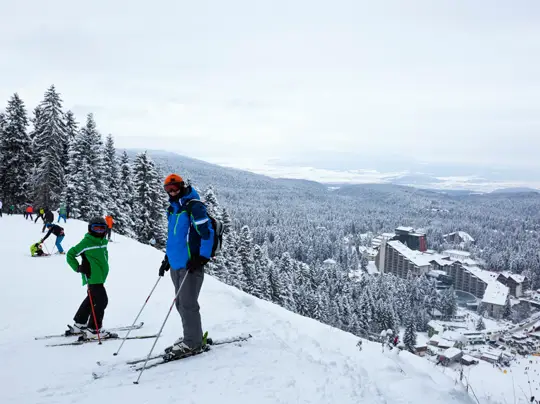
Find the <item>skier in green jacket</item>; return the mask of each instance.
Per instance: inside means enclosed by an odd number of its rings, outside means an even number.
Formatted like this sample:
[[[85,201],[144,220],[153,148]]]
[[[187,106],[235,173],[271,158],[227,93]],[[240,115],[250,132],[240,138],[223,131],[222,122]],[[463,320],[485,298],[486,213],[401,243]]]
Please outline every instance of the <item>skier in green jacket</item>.
[[[81,304],[77,312],[74,317],[74,325],[66,333],[80,333],[85,332],[87,336],[94,339],[98,332],[101,338],[113,338],[118,336],[116,334],[110,333],[101,329],[105,310],[108,303],[108,298],[104,285],[108,275],[109,270],[107,245],[108,241],[104,238],[107,232],[108,227],[104,219],[100,217],[90,220],[88,227],[88,232],[81,241],[67,252],[67,262],[74,271],[82,274],[83,285],[88,285],[88,294]],[[80,256],[82,261],[81,263],[75,258]],[[93,301],[94,313],[92,313],[92,305],[90,299]]]

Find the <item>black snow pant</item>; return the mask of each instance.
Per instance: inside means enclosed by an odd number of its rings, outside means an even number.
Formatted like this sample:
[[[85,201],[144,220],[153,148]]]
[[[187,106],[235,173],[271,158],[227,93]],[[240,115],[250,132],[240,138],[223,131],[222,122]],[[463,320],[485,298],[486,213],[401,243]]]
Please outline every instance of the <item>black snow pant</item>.
[[[0,217],[2,217],[2,211],[0,207]]]
[[[183,341],[189,348],[196,348],[201,346],[203,337],[200,312],[200,307],[198,303],[198,298],[204,279],[204,271],[202,268],[191,273],[184,269],[176,270],[170,270],[172,280],[175,287],[175,292],[178,293],[178,290],[185,276],[187,276],[175,303],[182,320],[183,328]]]
[[[37,223],[38,219],[42,218],[43,220],[43,215],[39,213],[38,214],[35,220],[35,223]]]
[[[103,284],[89,284],[89,289],[92,299],[98,328],[101,329],[105,310],[108,304],[108,297],[105,288]],[[74,322],[80,324],[85,324],[91,331],[96,329],[89,297],[87,293],[86,297],[82,302],[74,318]]]

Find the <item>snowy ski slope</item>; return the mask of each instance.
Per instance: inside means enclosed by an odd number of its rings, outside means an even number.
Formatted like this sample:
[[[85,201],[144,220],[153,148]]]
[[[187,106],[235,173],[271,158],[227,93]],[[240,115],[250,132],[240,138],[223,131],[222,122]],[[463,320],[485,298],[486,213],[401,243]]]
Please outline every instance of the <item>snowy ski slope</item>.
[[[52,340],[34,340],[35,336],[63,332],[86,293],[79,276],[68,267],[63,256],[56,255],[46,258],[30,258],[29,245],[41,238],[41,221],[37,224],[26,221],[19,215],[6,217],[0,218],[1,285],[0,302],[0,403],[34,404],[39,403],[211,403],[393,403],[473,403],[472,399],[449,377],[440,373],[428,362],[407,353],[381,352],[381,345],[364,341],[362,353],[355,346],[358,339],[352,335],[289,312],[271,303],[259,300],[207,276],[201,294],[203,326],[215,339],[248,332],[254,337],[240,346],[228,345],[217,347],[207,354],[146,370],[139,385],[132,384],[138,374],[122,362],[147,355],[153,339],[127,341],[119,356],[113,356],[119,345],[119,341],[64,347],[46,347]],[[163,253],[124,237],[117,236],[109,248],[111,270],[107,284],[109,300],[104,327],[131,324],[157,277],[157,272]],[[146,324],[131,335],[151,334],[157,332],[174,295],[169,276],[164,276],[141,318]],[[174,310],[156,347],[161,351],[181,334],[181,321]],[[75,243],[86,233],[86,223],[71,220],[66,224],[65,250]],[[54,235],[46,242],[50,250],[54,243]],[[100,377],[94,380],[93,372]]]

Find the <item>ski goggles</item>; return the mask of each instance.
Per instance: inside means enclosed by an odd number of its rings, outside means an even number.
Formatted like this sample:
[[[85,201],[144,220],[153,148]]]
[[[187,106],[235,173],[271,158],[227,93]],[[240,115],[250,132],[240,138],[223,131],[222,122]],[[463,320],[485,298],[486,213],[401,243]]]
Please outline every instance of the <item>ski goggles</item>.
[[[98,234],[105,234],[107,231],[107,225],[101,224],[91,224],[90,227],[91,232]]]
[[[164,188],[167,193],[176,192],[180,191],[181,187],[183,184],[176,183],[172,183],[164,186]]]

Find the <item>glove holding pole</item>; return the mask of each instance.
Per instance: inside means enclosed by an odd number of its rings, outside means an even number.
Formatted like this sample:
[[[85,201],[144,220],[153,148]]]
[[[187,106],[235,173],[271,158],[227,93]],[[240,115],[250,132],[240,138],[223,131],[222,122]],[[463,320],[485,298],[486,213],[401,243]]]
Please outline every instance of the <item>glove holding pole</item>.
[[[159,269],[159,276],[162,277],[164,276],[165,272],[169,270],[170,268],[170,266],[167,255],[166,254],[163,260]]]

